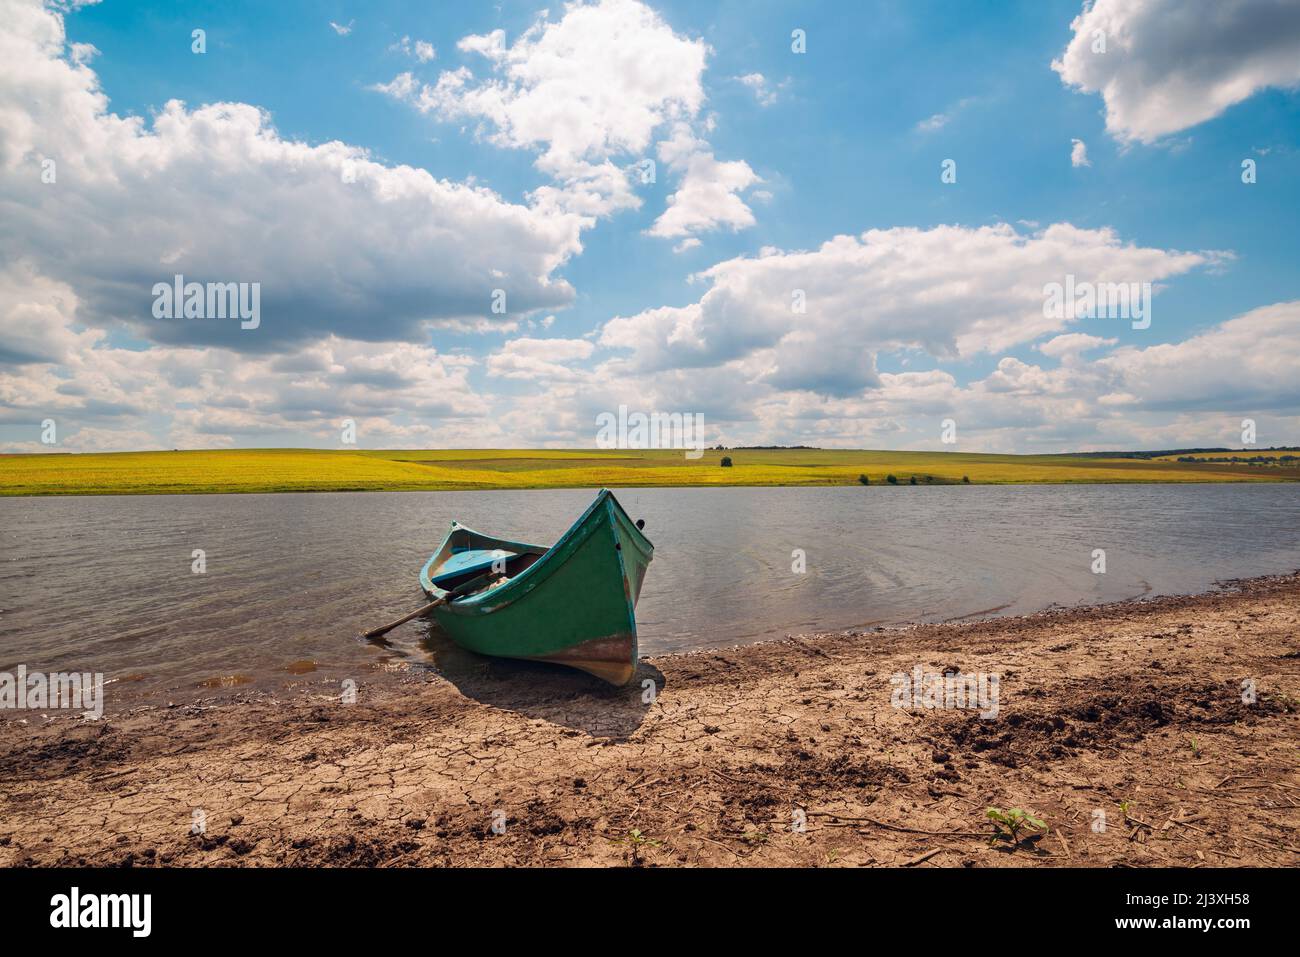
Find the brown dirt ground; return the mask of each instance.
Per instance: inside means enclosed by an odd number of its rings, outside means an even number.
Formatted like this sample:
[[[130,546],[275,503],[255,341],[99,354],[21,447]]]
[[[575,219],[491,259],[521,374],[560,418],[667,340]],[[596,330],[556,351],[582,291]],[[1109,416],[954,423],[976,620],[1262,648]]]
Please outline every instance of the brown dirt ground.
[[[281,698],[254,692],[211,704],[144,708],[93,723],[70,717],[0,720],[0,865],[540,865],[1295,866],[1300,863],[1300,575],[1238,582],[1210,595],[1134,602],[959,625],[931,625],[865,634],[815,635],[741,648],[645,660],[635,686],[616,690],[562,669],[485,660],[457,679],[412,675],[398,688],[361,686],[357,705],[340,704],[337,685]],[[1000,716],[991,722],[961,710],[903,710],[891,706],[890,674],[927,669],[1001,674]],[[1027,809],[1048,823],[1041,840],[990,847],[990,807]],[[206,834],[190,834],[194,808],[206,812]],[[1259,699],[1244,705],[1240,685],[1255,680]],[[641,679],[655,681],[656,700],[643,704]],[[1092,829],[1096,811],[1107,814],[1104,832]],[[797,808],[806,818],[806,830],[791,829]],[[492,833],[493,814],[505,819],[505,834]]]

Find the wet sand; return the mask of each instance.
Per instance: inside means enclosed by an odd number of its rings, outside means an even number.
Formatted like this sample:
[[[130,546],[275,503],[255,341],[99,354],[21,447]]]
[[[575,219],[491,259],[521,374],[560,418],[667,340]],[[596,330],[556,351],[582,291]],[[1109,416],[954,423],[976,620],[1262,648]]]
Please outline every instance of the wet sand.
[[[1204,596],[1147,600],[981,622],[796,638],[727,650],[646,659],[633,686],[619,690],[559,669],[488,660],[451,679],[427,673],[360,685],[354,705],[339,701],[339,687],[320,685],[278,697],[248,692],[201,704],[139,708],[98,721],[10,712],[0,717],[0,865],[241,866],[315,865],[966,866],[1297,866],[1300,849],[1300,575],[1243,581]],[[987,721],[970,709],[893,707],[890,676],[922,671],[998,674],[999,715]],[[1038,840],[991,845],[987,807],[1026,809],[1048,826]],[[1253,704],[1242,701],[1247,678],[1257,690]],[[640,683],[653,681],[653,702]]]

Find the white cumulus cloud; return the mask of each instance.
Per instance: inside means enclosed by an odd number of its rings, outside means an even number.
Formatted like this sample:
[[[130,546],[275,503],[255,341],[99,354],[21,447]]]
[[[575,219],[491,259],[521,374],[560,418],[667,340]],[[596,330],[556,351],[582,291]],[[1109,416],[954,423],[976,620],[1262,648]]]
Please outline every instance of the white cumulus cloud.
[[[754,72],[734,78],[751,90],[759,104],[765,107],[775,104],[778,98],[778,93],[763,74],[758,72]]]
[[[552,273],[581,247],[582,217],[562,211],[509,203],[487,189],[437,178],[423,169],[377,163],[362,149],[337,142],[314,145],[281,137],[267,113],[247,103],[217,103],[191,108],[173,99],[148,120],[114,114],[90,66],[69,54],[61,15],[33,0],[0,0],[0,204],[0,262],[24,260],[45,279],[76,290],[80,321],[89,326],[128,325],[138,337],[166,343],[218,343],[243,351],[268,351],[331,334],[368,341],[424,339],[430,324],[447,320],[507,319],[491,312],[494,289],[504,290],[511,315],[566,305],[574,290]],[[158,320],[152,316],[152,286],[178,274],[197,281],[261,283],[261,325],[255,332],[241,330],[238,323]]]
[[[569,363],[589,358],[596,347],[591,341],[582,339],[543,339],[523,337],[507,342],[500,350],[487,358],[487,370],[490,375],[513,379],[532,379],[576,382],[583,378],[581,374],[569,367]]]
[[[1086,144],[1081,140],[1076,138],[1071,140],[1072,146],[1070,159],[1072,167],[1089,167],[1091,164],[1088,158]]]
[[[997,352],[1065,330],[1073,321],[1044,314],[1044,286],[1073,274],[1079,282],[1156,282],[1220,260],[1220,254],[1146,248],[1124,243],[1111,229],[1083,229],[1063,222],[1026,235],[1005,224],[977,228],[942,226],[927,230],[901,227],[836,237],[812,252],[765,249],[758,257],[727,260],[699,274],[711,286],[698,301],[681,307],[663,307],[609,321],[601,332],[601,345],[625,351],[626,368],[643,371],[714,366],[742,359],[752,365],[751,377],[785,389],[804,389],[828,395],[848,395],[879,384],[874,358],[882,351],[918,349],[941,361]],[[1097,319],[1098,328],[1118,320]]]
[[[1101,93],[1105,105],[1107,130],[1119,140],[1150,143],[1213,118],[1267,87],[1293,88],[1300,83],[1300,5],[1292,0],[1229,0],[1211,3],[1189,3],[1184,0],[1098,0],[1085,6],[1072,23],[1073,37],[1052,67],[1065,83],[1084,93]]]
[[[392,45],[391,49],[413,58],[422,63],[427,63],[436,58],[436,50],[432,43],[424,40],[414,39],[405,34],[401,39]]]
[[[684,128],[694,147],[669,165],[684,178],[651,234],[669,238],[721,228],[742,228],[753,223],[752,215],[737,194],[758,178],[744,161],[719,162],[696,135],[705,98],[702,80],[710,47],[702,40],[677,35],[658,13],[638,0],[599,0],[569,3],[558,21],[544,13],[511,44],[502,29],[461,39],[457,49],[484,58],[490,74],[482,78],[468,67],[444,71],[434,83],[421,83],[408,73],[372,87],[444,120],[474,120],[485,137],[496,145],[537,151],[536,167],[556,182],[533,193],[535,205],[597,217],[641,205],[628,172],[649,155],[656,133],[666,128],[674,138]]]
[[[707,145],[695,138],[685,124],[679,124],[670,139],[659,144],[658,156],[670,168],[681,172],[680,186],[668,201],[668,207],[647,232],[651,235],[663,238],[678,238],[723,227],[738,230],[752,226],[755,221],[754,214],[738,194],[761,181],[745,161],[719,162]],[[692,248],[683,242],[683,248]]]

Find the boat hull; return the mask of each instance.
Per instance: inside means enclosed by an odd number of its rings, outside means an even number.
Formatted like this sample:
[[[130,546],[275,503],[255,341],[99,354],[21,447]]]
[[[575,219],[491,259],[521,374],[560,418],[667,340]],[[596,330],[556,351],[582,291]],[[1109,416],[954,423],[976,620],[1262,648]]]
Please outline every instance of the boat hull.
[[[421,573],[421,585],[431,597],[441,597],[446,591],[431,582],[454,549],[499,547],[503,554],[519,554],[530,560],[524,569],[500,586],[437,608],[433,614],[440,627],[460,646],[485,655],[551,662],[577,668],[619,686],[633,677],[638,659],[635,607],[653,549],[608,490],[603,490],[592,505],[559,541],[548,549],[493,538],[456,525]]]

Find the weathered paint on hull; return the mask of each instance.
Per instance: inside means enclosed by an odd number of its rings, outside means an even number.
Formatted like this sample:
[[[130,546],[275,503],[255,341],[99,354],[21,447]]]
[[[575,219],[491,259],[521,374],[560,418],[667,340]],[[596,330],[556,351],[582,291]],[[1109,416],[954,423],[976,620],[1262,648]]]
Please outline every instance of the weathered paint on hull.
[[[501,586],[436,609],[434,615],[440,626],[459,645],[481,654],[553,662],[580,669],[619,686],[630,680],[638,663],[635,607],[653,549],[608,490],[603,490],[593,504],[560,540],[527,568]],[[495,539],[456,525],[421,573],[421,586],[434,598],[445,593],[430,581],[454,545],[543,552],[543,548]]]
[[[563,651],[530,659],[564,665],[582,670],[617,686],[621,686],[630,681],[636,669],[637,657],[637,642],[635,634],[624,634],[582,642]]]

